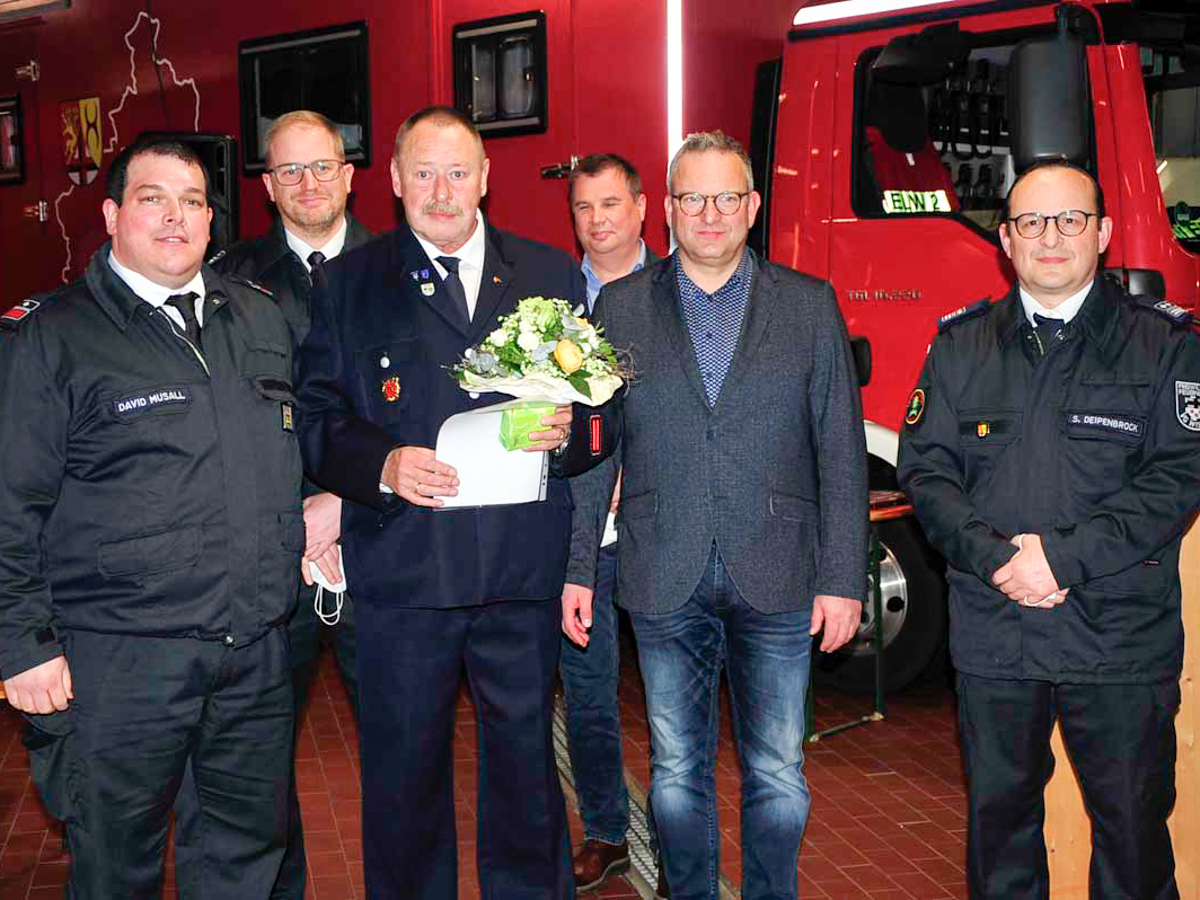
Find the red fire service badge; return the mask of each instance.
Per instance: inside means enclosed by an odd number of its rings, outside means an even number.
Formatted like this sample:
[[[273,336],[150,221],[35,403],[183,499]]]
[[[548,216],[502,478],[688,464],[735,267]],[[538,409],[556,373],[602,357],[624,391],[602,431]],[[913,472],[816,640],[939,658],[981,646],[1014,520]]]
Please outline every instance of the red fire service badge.
[[[381,387],[383,396],[386,402],[391,403],[395,402],[399,399],[400,393],[400,379],[395,375],[384,380]]]

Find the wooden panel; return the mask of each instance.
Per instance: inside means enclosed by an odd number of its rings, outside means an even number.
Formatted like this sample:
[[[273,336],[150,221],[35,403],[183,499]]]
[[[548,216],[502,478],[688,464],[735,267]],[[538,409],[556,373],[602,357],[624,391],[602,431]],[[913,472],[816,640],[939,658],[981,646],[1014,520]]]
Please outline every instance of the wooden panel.
[[[1176,770],[1177,800],[1170,824],[1176,860],[1176,876],[1182,900],[1200,900],[1197,890],[1197,787],[1198,765],[1195,743],[1196,704],[1194,678],[1200,657],[1200,527],[1193,526],[1183,542],[1180,570],[1183,593],[1184,631],[1191,638],[1186,641],[1184,665],[1181,681],[1182,704],[1176,720],[1178,757]],[[1087,900],[1087,872],[1090,855],[1090,827],[1075,776],[1066,757],[1059,729],[1056,725],[1052,743],[1057,768],[1046,793],[1046,839],[1049,855],[1052,900]]]

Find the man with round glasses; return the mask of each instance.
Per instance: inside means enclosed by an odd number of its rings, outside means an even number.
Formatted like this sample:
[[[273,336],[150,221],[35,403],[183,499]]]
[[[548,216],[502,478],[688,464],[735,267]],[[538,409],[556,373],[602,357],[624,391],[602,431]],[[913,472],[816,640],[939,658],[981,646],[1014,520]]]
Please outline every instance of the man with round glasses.
[[[1178,569],[1180,539],[1200,500],[1200,423],[1185,415],[1190,397],[1200,396],[1200,345],[1188,312],[1156,298],[1132,296],[1097,270],[1113,232],[1100,187],[1087,171],[1057,160],[1032,166],[1011,187],[999,239],[1015,270],[1017,283],[1003,301],[966,306],[942,319],[907,411],[898,474],[928,537],[947,559],[951,610],[951,650],[958,677],[960,731],[969,786],[967,874],[971,898],[1049,897],[1043,793],[1054,767],[1049,738],[1057,719],[1093,825],[1089,897],[1178,899],[1167,819],[1174,802],[1175,727],[1183,646]]]
[[[586,644],[596,553],[617,467],[623,467],[623,496],[618,514],[617,599],[631,614],[645,687],[653,753],[651,795],[663,866],[673,900],[717,900],[719,881],[715,776],[719,674],[725,667],[731,688],[735,739],[743,773],[741,819],[743,900],[797,897],[797,857],[811,799],[803,770],[804,707],[814,635],[822,631],[821,650],[833,651],[856,633],[866,588],[868,496],[865,445],[857,387],[846,332],[830,285],[758,258],[746,241],[760,204],[748,158],[739,144],[719,131],[690,134],[669,167],[666,213],[679,248],[672,256],[602,288],[595,309],[615,347],[630,347],[635,378],[621,409],[623,442],[611,460],[571,482],[576,502],[568,582],[585,589],[564,592],[564,631],[574,642]]]
[[[372,234],[346,210],[355,167],[346,161],[342,132],[325,115],[301,109],[280,116],[268,129],[265,140],[267,169],[262,176],[263,184],[279,215],[274,227],[265,235],[237,243],[209,261],[218,272],[246,277],[268,288],[288,321],[296,351],[310,330],[310,290],[324,262],[367,241]],[[306,481],[304,505],[306,540],[297,608],[289,624],[295,707],[297,725],[316,671],[316,661],[322,634],[329,631],[337,664],[356,722],[358,717],[354,607],[350,594],[342,593],[340,607],[316,610],[317,592],[309,564],[319,566],[332,585],[342,580],[339,547],[342,500]],[[272,897],[278,900],[302,900],[306,876],[304,845],[298,800],[294,788],[290,802],[288,847]],[[189,886],[200,873],[189,866],[190,850],[196,843],[193,794],[184,789],[177,804],[177,859],[182,900],[192,900]],[[330,607],[328,591],[322,595],[322,607]]]

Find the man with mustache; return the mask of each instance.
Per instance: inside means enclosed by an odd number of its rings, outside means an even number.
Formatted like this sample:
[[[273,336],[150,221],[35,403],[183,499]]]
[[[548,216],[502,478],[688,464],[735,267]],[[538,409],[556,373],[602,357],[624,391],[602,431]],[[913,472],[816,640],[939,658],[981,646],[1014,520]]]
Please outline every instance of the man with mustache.
[[[137,143],[118,154],[111,167],[102,209],[110,241],[96,253],[81,280],[0,316],[0,453],[0,667],[9,704],[26,714],[32,776],[48,811],[63,822],[71,861],[67,894],[80,900],[160,897],[168,814],[187,768],[200,803],[199,858],[204,896],[246,900],[267,899],[284,853],[293,710],[286,620],[295,602],[298,561],[304,542],[289,329],[283,316],[261,289],[203,265],[211,219],[206,174],[194,151],[180,142]]]
[[[942,318],[906,414],[898,476],[928,537],[948,561],[952,659],[958,672],[959,722],[968,786],[967,879],[972,900],[1046,899],[1050,894],[1042,793],[1052,773],[1051,732],[1057,719],[1093,826],[1089,898],[1178,899],[1167,819],[1175,799],[1176,716],[1183,646],[1178,566],[1181,537],[1200,503],[1200,423],[1185,414],[1188,399],[1200,396],[1200,347],[1189,312],[1154,298],[1132,296],[1098,270],[1113,231],[1100,186],[1088,171],[1057,160],[1031,166],[1011,187],[998,237],[1017,274],[1015,287],[997,304],[981,301]]]
[[[280,217],[267,235],[237,243],[209,261],[218,272],[245,276],[268,288],[291,326],[294,347],[299,348],[311,325],[310,292],[320,264],[370,240],[370,232],[346,210],[355,167],[345,161],[344,141],[338,128],[322,114],[299,109],[282,115],[271,124],[265,137],[267,170],[261,177]],[[353,598],[347,591],[340,594],[340,606],[333,608],[328,591],[321,596],[323,607],[318,615],[316,586],[309,565],[319,565],[331,584],[341,581],[339,540],[342,501],[309,482],[304,487],[306,542],[297,607],[289,625],[295,711],[298,721],[315,675],[316,660],[322,635],[328,633],[353,715],[359,718]],[[294,787],[290,802],[288,847],[272,897],[278,900],[303,900],[306,868],[300,809]],[[185,787],[177,804],[176,856],[179,890],[183,900],[189,900],[200,871],[191,865],[191,849],[198,841],[195,796]]]
[[[478,869],[483,897],[571,898],[574,894],[568,833],[550,732],[571,504],[565,481],[552,472],[543,503],[442,510],[442,497],[457,494],[456,470],[434,457],[438,429],[448,416],[496,402],[497,396],[470,397],[446,371],[524,298],[537,295],[581,303],[585,291],[579,268],[568,255],[494,228],[478,210],[490,176],[482,141],[471,120],[453,108],[429,107],[411,115],[398,131],[391,166],[393,192],[403,203],[406,222],[400,229],[329,262],[314,296],[312,330],[300,353],[305,465],[314,480],[343,497],[344,566],[356,597],[362,745],[364,867],[367,893],[374,900],[443,900],[456,894],[458,875],[452,752],[454,709],[464,671],[474,700],[478,727]],[[532,434],[537,452],[561,448],[573,422],[570,407],[562,407]],[[592,451],[582,432],[569,441],[576,451]]]

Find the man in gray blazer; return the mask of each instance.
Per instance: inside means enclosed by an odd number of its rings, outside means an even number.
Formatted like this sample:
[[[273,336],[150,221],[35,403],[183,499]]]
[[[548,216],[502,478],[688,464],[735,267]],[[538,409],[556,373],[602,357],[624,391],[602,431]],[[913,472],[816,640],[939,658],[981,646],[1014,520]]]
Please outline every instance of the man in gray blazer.
[[[830,285],[759,259],[745,244],[760,203],[747,156],[738,143],[718,132],[691,134],[670,164],[666,213],[679,248],[671,257],[602,289],[596,311],[614,345],[629,352],[634,375],[621,411],[623,442],[612,458],[572,483],[576,501],[572,556],[563,598],[563,630],[575,642],[585,642],[597,548],[616,466],[624,467],[616,597],[631,613],[645,685],[653,753],[651,796],[665,871],[673,900],[716,900],[719,871],[714,778],[719,675],[725,664],[733,702],[734,729],[742,768],[742,895],[745,900],[797,897],[797,853],[810,806],[803,765],[804,706],[813,636],[823,631],[821,650],[833,651],[856,633],[866,588],[868,507],[866,457],[858,392],[845,330]]]

